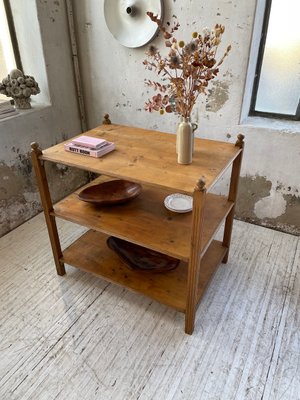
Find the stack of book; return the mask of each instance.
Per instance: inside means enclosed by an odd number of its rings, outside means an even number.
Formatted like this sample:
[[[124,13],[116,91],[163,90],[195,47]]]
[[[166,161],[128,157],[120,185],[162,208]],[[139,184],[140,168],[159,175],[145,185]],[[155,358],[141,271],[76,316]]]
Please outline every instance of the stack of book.
[[[110,152],[115,149],[115,144],[104,139],[97,138],[83,135],[79,137],[75,138],[70,142],[64,145],[65,150],[74,153],[98,158]]]

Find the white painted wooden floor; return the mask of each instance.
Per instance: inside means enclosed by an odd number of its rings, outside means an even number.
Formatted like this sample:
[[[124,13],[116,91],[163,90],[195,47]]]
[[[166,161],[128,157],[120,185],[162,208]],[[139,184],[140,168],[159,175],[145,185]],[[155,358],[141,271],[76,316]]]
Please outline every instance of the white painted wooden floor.
[[[230,399],[296,400],[300,398],[300,238],[237,221],[235,222],[231,254],[228,264],[219,268],[198,310],[196,326],[193,336],[184,335],[184,319],[183,315],[157,303],[67,266],[67,275],[60,277],[56,275],[43,216],[39,215],[0,240],[0,399],[61,400],[92,399],[111,400],[193,400]],[[64,248],[82,232],[82,228],[59,220],[59,227]]]

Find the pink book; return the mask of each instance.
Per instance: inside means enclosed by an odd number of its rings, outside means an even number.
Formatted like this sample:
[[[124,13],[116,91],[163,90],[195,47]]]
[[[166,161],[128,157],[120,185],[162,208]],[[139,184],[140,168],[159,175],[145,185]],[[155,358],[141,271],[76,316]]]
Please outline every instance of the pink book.
[[[76,154],[84,155],[98,158],[114,150],[115,149],[115,145],[113,142],[109,142],[105,141],[105,145],[103,145],[100,149],[94,150],[91,148],[80,146],[75,145],[74,142],[69,142],[71,143],[64,144],[64,149],[67,151],[72,152]]]
[[[105,139],[97,138],[89,136],[82,135],[82,136],[73,139],[72,142],[74,145],[81,146],[88,148],[97,150],[104,146],[107,142]]]

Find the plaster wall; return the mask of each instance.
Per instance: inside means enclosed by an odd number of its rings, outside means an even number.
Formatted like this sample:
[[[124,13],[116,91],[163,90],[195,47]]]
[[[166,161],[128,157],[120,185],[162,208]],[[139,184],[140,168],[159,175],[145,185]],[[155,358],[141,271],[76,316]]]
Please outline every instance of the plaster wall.
[[[300,234],[300,177],[300,123],[289,123],[258,119],[249,119],[243,115],[243,101],[248,96],[245,89],[247,74],[256,9],[256,1],[220,0],[213,0],[209,2],[202,0],[195,1],[165,0],[165,24],[177,18],[182,26],[176,36],[186,41],[190,40],[192,31],[199,31],[204,27],[213,27],[215,23],[222,23],[226,27],[220,54],[228,44],[232,44],[232,51],[221,67],[221,72],[210,88],[208,97],[200,99],[193,112],[193,121],[199,124],[197,136],[208,138],[234,142],[238,133],[244,133],[246,145],[241,175],[238,206],[235,217],[296,234]],[[80,52],[80,61],[89,128],[101,123],[103,113],[108,112],[113,122],[122,124],[139,126],[174,133],[179,118],[172,114],[161,116],[156,113],[146,113],[143,109],[144,103],[152,94],[144,85],[144,78],[156,79],[156,75],[145,71],[142,64],[147,47],[131,49],[122,46],[113,37],[109,31],[104,20],[103,7],[104,0],[74,0],[78,41]],[[166,54],[163,38],[157,37],[152,43]],[[262,0],[258,0],[258,20],[262,19]],[[224,180],[215,190],[225,192],[227,188]],[[254,48],[258,46],[259,34],[253,36]],[[253,58],[248,67],[253,69],[254,63]]]
[[[73,73],[72,60],[65,6],[65,2],[60,0],[53,1],[41,0],[12,0],[11,3],[23,66],[24,72],[35,77],[41,89],[41,94],[33,98],[32,109],[22,111],[18,115],[0,120],[0,236],[14,228],[40,211],[41,207],[30,159],[30,142],[38,142],[42,148],[48,147],[80,132],[80,121]],[[52,165],[48,170],[52,192],[55,200],[59,199],[86,180],[86,174],[56,165]]]

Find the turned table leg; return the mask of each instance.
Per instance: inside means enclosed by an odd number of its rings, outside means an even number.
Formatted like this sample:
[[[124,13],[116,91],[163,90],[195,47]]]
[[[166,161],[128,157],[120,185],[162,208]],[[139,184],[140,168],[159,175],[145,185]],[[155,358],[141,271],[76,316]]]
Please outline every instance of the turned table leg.
[[[36,176],[38,186],[47,226],[54,258],[58,275],[65,275],[65,269],[64,264],[62,260],[62,254],[57,228],[55,218],[51,213],[53,211],[53,207],[47,180],[44,164],[40,159],[42,152],[37,143],[31,143],[31,153],[32,161]]]
[[[239,134],[235,146],[241,148],[241,151],[233,163],[228,198],[228,200],[233,201],[235,204],[236,202],[238,187],[240,172],[242,160],[244,144],[243,140],[245,135]],[[227,217],[225,223],[223,239],[223,246],[227,248],[227,251],[222,261],[223,263],[227,263],[229,254],[233,222],[235,207],[234,205]]]
[[[188,334],[192,334],[194,329],[194,324],[198,300],[198,284],[201,259],[201,251],[200,253],[203,228],[203,212],[206,194],[205,183],[204,178],[201,178],[198,182],[193,194],[193,216],[192,227],[191,250],[191,255],[188,267],[187,288],[187,297],[185,321],[185,332]]]

